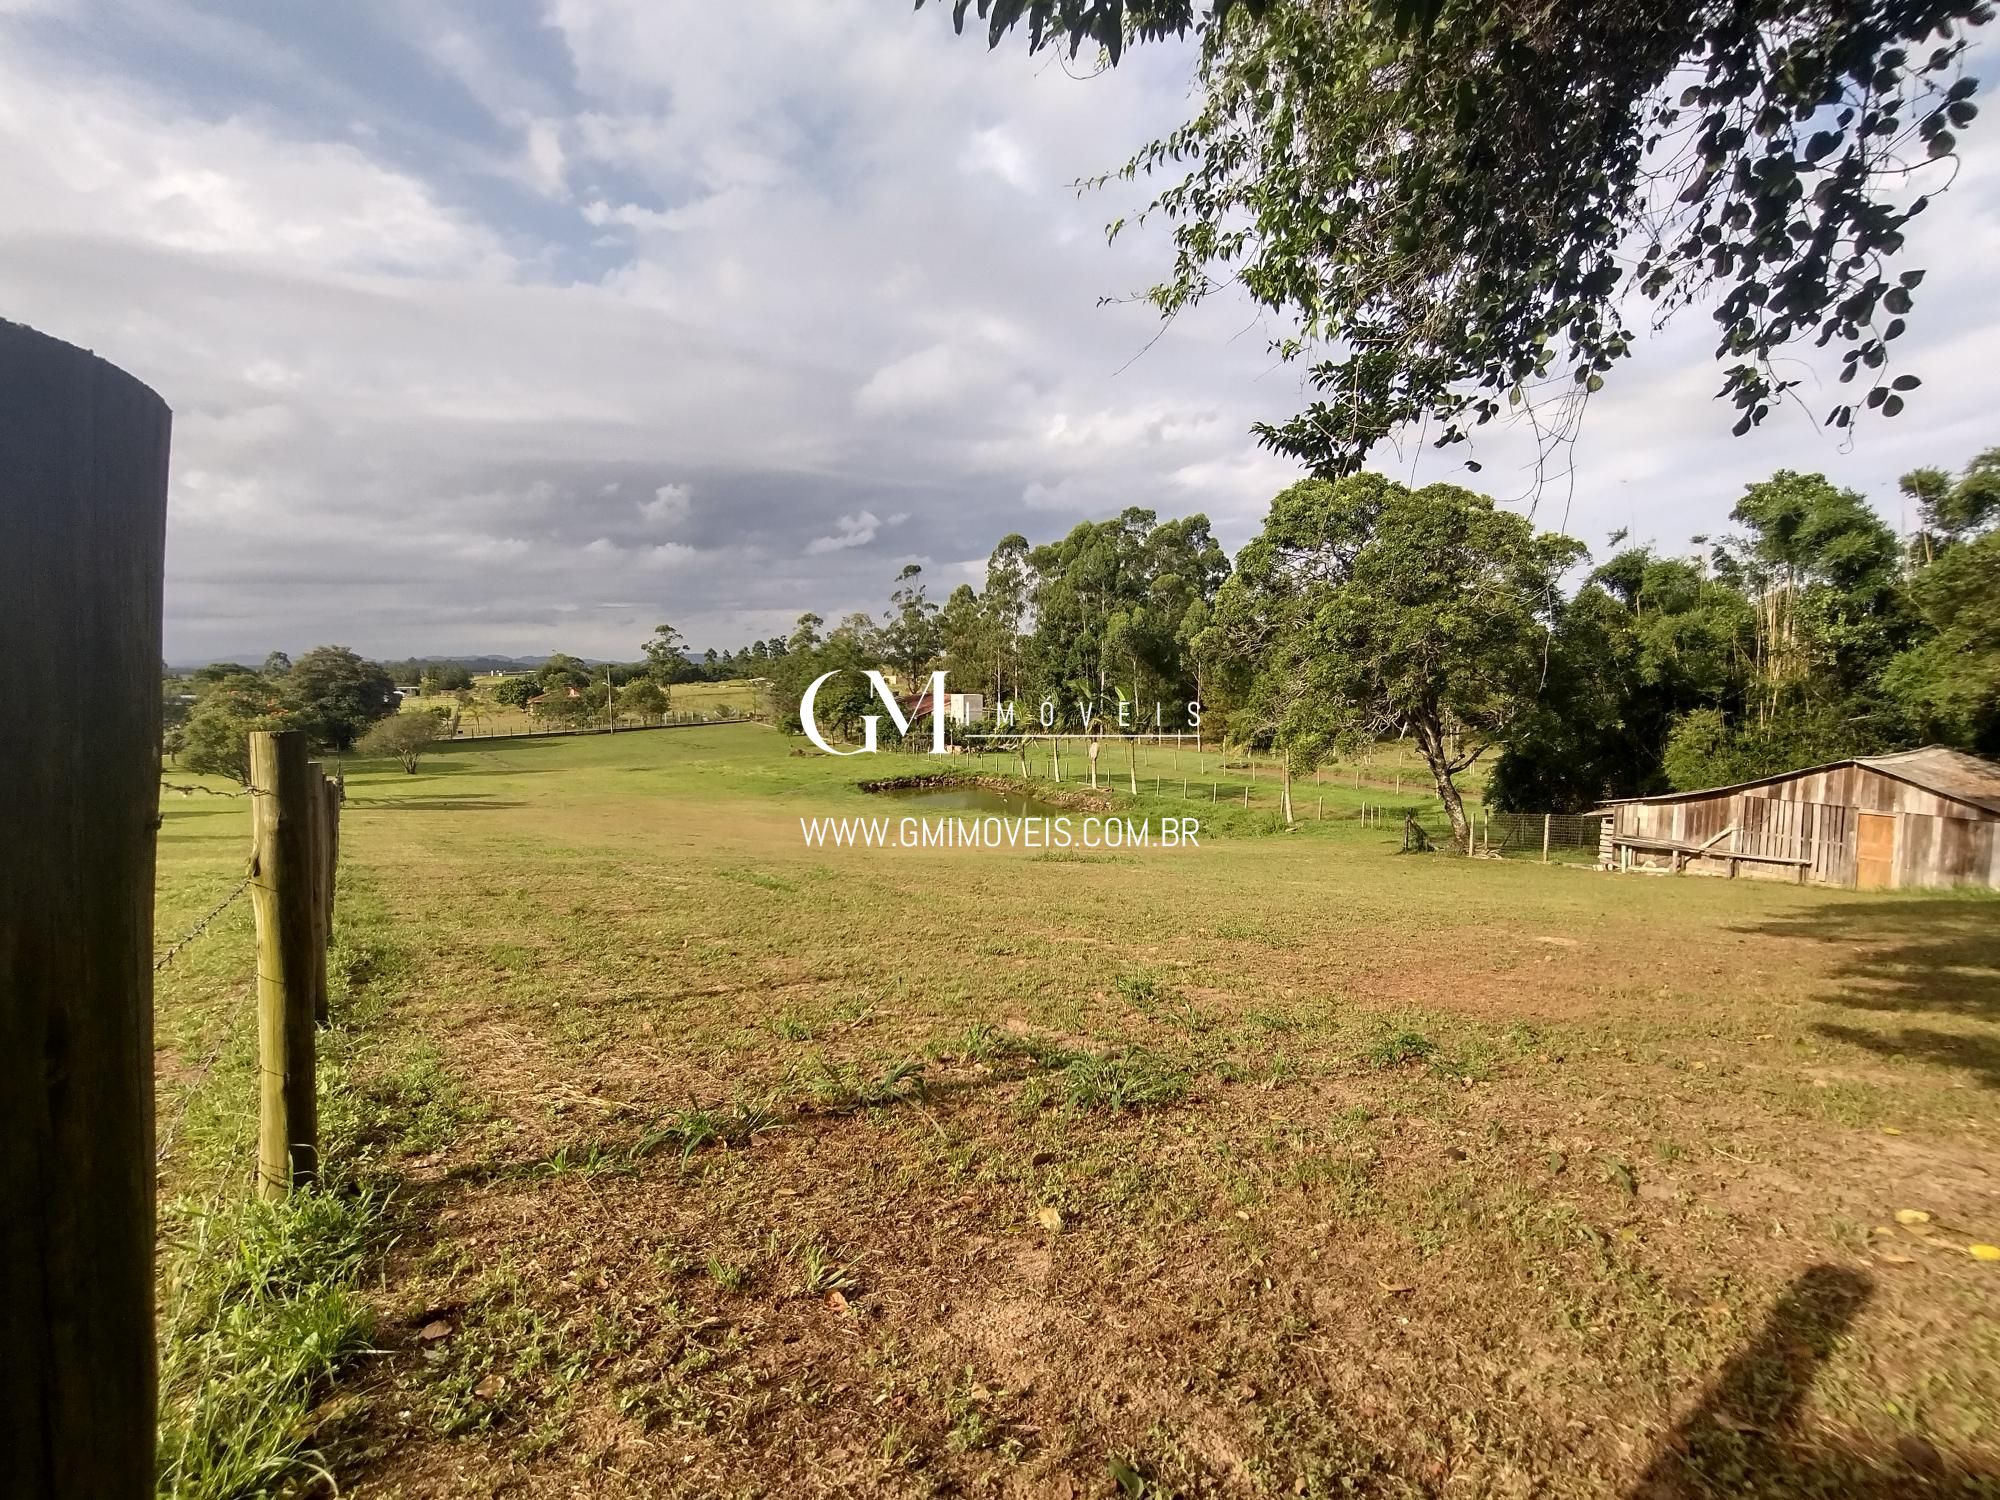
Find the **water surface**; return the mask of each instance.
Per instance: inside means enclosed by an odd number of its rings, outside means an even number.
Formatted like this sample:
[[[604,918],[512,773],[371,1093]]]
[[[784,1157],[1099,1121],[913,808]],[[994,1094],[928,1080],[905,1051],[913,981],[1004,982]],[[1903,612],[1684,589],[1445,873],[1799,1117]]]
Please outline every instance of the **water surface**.
[[[959,784],[955,785],[888,788],[874,794],[914,805],[912,810],[924,813],[967,813],[1010,817],[1051,816],[1065,811],[1025,793],[1004,792],[980,786]]]

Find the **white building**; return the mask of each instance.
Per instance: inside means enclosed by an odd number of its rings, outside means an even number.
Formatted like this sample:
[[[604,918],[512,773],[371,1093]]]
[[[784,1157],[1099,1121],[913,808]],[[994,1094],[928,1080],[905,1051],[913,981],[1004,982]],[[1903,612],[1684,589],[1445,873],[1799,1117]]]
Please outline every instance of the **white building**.
[[[985,714],[983,695],[976,693],[961,693],[947,692],[944,696],[944,713],[947,720],[963,727],[984,720]]]

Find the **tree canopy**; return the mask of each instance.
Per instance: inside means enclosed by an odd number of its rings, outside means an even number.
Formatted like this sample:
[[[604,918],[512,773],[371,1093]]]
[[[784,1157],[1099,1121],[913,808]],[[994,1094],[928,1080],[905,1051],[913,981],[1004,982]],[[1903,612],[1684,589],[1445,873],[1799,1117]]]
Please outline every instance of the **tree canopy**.
[[[1285,322],[1276,352],[1304,360],[1316,399],[1292,418],[1258,425],[1262,441],[1327,476],[1358,471],[1373,444],[1407,425],[1448,446],[1495,417],[1522,412],[1544,436],[1573,431],[1586,399],[1634,344],[1628,314],[1647,302],[1657,323],[1696,301],[1709,302],[1738,435],[1761,423],[1805,378],[1775,363],[1797,344],[1838,347],[1843,392],[1823,416],[1844,428],[1864,409],[1895,417],[1920,378],[1888,368],[1924,272],[1896,267],[1909,223],[1948,181],[1959,132],[1974,121],[1976,80],[1963,71],[1968,30],[1991,19],[1989,0],[1750,0],[1743,4],[1631,5],[1628,0],[1567,0],[1535,7],[1457,0],[978,0],[990,46],[1023,25],[1031,47],[1097,45],[1114,64],[1124,44],[1198,32],[1198,110],[1186,124],[1135,153],[1118,177],[1167,179],[1143,210],[1172,224],[1174,264],[1148,296],[1169,317],[1233,282]]]
[[[1423,756],[1460,846],[1469,848],[1469,826],[1455,778],[1503,739],[1538,693],[1560,576],[1584,551],[1569,538],[1537,532],[1525,518],[1496,508],[1490,499],[1447,484],[1412,490],[1378,474],[1295,484],[1275,498],[1261,534],[1243,551],[1215,603],[1215,622],[1200,640],[1203,647],[1242,665],[1252,729],[1270,728],[1288,771],[1310,769],[1337,745],[1357,747],[1408,733]]]

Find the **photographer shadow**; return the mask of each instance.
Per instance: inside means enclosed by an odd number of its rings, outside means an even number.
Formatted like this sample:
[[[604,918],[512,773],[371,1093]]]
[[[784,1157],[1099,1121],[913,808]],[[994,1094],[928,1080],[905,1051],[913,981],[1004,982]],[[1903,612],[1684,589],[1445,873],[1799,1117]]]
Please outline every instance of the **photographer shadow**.
[[[1886,1452],[1863,1452],[1799,1432],[1800,1409],[1823,1366],[1874,1291],[1872,1279],[1859,1271],[1823,1264],[1807,1268],[1775,1303],[1757,1339],[1729,1361],[1699,1404],[1677,1424],[1629,1495],[1627,1500],[1701,1500],[1744,1495],[1848,1497],[1871,1500],[1963,1492],[1979,1478],[1954,1467],[1922,1438],[1906,1437]]]

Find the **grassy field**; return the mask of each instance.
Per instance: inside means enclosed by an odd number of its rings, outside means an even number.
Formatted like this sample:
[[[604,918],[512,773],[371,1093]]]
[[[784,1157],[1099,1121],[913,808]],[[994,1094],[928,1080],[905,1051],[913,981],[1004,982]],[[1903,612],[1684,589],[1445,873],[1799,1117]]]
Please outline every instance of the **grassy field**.
[[[748,681],[678,683],[671,688],[672,712],[684,714],[705,714],[712,717],[747,716],[760,710],[760,687]],[[491,691],[503,678],[497,675],[484,675],[474,678],[474,701],[461,714],[461,734],[468,736],[524,733],[551,727],[522,708],[497,703]],[[450,693],[427,698],[411,696],[403,701],[402,712],[425,711],[438,706],[451,707],[455,701]]]
[[[2000,1270],[1967,1250],[2000,1239],[2000,902],[1972,897],[1874,895],[1400,853],[1397,830],[1352,815],[1379,790],[1301,786],[1311,822],[1276,833],[1268,775],[1183,800],[1163,764],[1133,815],[1200,817],[1200,847],[1120,853],[805,848],[799,818],[881,811],[857,779],[933,770],[931,760],[822,758],[758,725],[444,747],[412,777],[383,762],[349,770],[334,1026],[323,1044],[330,1190],[275,1211],[244,1207],[252,1110],[249,911],[240,900],[162,974],[159,1051],[170,1485],[183,1494],[244,1493],[325,1464],[345,1495],[648,1495],[1603,1496],[1993,1494],[2000,1465]],[[163,831],[159,932],[177,936],[240,879],[248,821],[241,799],[171,798]]]

